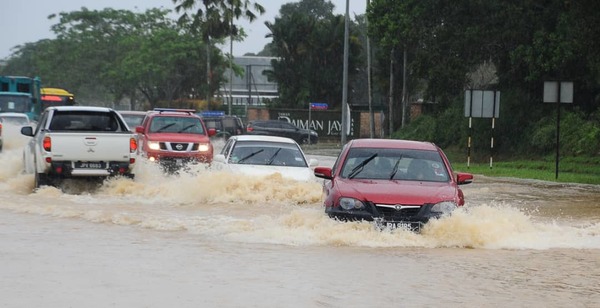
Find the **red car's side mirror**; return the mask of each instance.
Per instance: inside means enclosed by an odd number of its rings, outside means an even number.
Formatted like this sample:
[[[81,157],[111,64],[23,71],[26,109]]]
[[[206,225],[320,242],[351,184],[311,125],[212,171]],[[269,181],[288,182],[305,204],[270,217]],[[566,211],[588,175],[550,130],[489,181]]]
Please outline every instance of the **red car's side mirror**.
[[[144,127],[142,126],[136,126],[135,128],[135,132],[140,134],[144,134]]]
[[[457,184],[459,185],[468,184],[472,183],[473,179],[473,175],[469,173],[457,173]]]
[[[208,131],[208,136],[211,137],[215,135],[216,135],[217,132],[215,128],[209,128]]]
[[[317,177],[327,179],[332,179],[332,169],[328,167],[316,167],[314,170],[314,175]]]

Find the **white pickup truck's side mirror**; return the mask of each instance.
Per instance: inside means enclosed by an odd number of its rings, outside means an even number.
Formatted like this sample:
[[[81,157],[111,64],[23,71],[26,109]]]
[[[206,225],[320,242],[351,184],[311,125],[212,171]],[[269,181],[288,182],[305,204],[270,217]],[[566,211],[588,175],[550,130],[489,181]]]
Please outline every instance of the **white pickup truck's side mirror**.
[[[34,135],[33,132],[33,127],[31,126],[23,126],[21,129],[21,134],[23,135],[32,137]]]

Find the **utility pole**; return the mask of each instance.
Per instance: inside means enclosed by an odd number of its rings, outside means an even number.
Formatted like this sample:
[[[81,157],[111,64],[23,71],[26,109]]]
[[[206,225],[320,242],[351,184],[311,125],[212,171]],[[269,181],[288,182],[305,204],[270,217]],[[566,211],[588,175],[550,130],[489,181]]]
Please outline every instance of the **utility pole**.
[[[406,76],[408,75],[406,74],[407,70],[406,68],[407,62],[407,53],[406,48],[405,46],[403,53],[403,75],[402,96],[402,119],[401,128],[404,128],[406,124],[408,112],[407,111],[407,95],[406,91],[407,85]]]
[[[368,33],[368,17],[366,18],[367,32],[366,38],[367,58],[367,70],[368,100],[369,110],[370,132],[370,138],[374,138],[375,127],[374,114],[372,104],[372,88],[371,81],[372,83],[371,76],[371,56],[370,39]],[[370,4],[370,0],[367,0],[366,4],[368,9]]]
[[[346,130],[349,125],[349,120],[346,111],[348,108],[348,103],[347,99],[348,93],[348,58],[349,48],[348,44],[349,30],[349,0],[346,0],[345,25],[344,41],[343,70],[343,86],[342,109],[342,125],[340,133],[341,133],[341,144],[344,145],[346,144]]]
[[[393,89],[394,85],[394,71],[393,73],[394,65],[394,48],[392,48],[390,52],[390,66],[389,87],[389,100],[388,104],[389,114],[388,118],[389,120],[389,136],[391,137],[394,128],[393,125],[393,97],[394,93]]]
[[[230,72],[229,73],[229,94],[228,111],[228,115],[232,115],[232,105],[233,97],[232,93],[233,73],[232,69],[233,53],[233,31],[232,33],[233,27],[233,2],[232,0],[231,6],[230,27],[230,51],[229,68]]]

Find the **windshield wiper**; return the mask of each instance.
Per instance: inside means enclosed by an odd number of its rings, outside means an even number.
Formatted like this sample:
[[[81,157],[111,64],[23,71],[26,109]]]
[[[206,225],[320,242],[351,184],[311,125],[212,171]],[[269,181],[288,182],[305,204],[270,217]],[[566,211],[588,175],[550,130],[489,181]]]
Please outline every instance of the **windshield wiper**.
[[[398,170],[400,159],[401,161],[402,157],[401,155],[396,162],[394,166],[390,175],[389,179],[392,180],[396,174]]]
[[[254,152],[253,152],[246,156],[238,160],[237,163],[241,163],[241,162],[250,158],[264,151],[264,149],[259,149],[261,150],[258,150]]]
[[[189,125],[185,127],[178,131],[178,133],[180,133],[186,130],[188,130],[188,129],[196,126],[196,124],[192,124],[190,125]]]
[[[156,132],[160,132],[174,125],[176,123],[171,123],[169,124],[168,124],[158,129]]]
[[[271,165],[274,159],[278,154],[281,150],[283,148],[278,148],[275,152],[269,159],[266,165]]]
[[[351,171],[348,176],[348,178],[352,179],[353,178],[360,173],[363,169],[363,167],[376,157],[379,155],[376,152],[369,157],[364,160],[351,170]]]

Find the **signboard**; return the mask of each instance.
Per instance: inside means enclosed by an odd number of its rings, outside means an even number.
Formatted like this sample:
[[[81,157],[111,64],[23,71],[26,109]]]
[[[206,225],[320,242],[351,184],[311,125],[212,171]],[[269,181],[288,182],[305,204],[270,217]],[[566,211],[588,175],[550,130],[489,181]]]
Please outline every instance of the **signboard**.
[[[500,91],[482,90],[465,90],[465,106],[464,113],[465,117],[486,118],[499,118],[500,95]]]
[[[309,110],[279,109],[269,109],[269,118],[284,120],[293,124],[300,128],[309,128],[315,130],[319,135],[319,139],[339,139],[342,130],[341,113],[339,110],[325,110],[312,113],[309,121]],[[360,112],[351,111],[349,120],[350,131],[347,135],[352,139],[359,137],[360,127]]]
[[[201,116],[204,117],[220,117],[225,115],[225,112],[223,111],[203,111],[202,113],[201,111]]]
[[[544,81],[543,103],[573,103],[573,82]],[[560,101],[558,99],[560,95]]]
[[[328,104],[326,103],[310,103],[310,109],[313,110],[327,110],[328,108]]]

